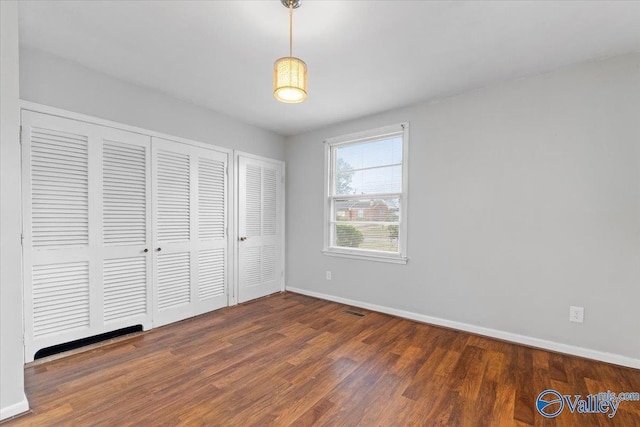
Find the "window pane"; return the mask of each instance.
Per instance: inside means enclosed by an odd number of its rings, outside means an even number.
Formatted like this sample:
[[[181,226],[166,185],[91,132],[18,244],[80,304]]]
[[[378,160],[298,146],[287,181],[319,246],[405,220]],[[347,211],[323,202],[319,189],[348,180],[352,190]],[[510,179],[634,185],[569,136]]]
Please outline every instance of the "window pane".
[[[334,202],[335,221],[364,221],[399,222],[399,214],[400,198],[388,198],[386,199],[336,199]]]
[[[398,225],[383,225],[350,223],[348,224],[335,224],[335,239],[334,246],[346,248],[355,248],[398,253]]]
[[[336,195],[370,194],[389,193],[401,193],[402,189],[402,165],[390,166],[358,171],[348,171],[338,172],[336,176]]]
[[[330,207],[325,225],[327,252],[346,256],[352,253],[358,253],[366,258],[370,256],[380,260],[395,258],[399,255],[405,256],[404,249],[399,247],[399,235],[406,235],[406,229],[400,230],[401,218],[405,218],[403,208],[404,189],[403,176],[406,172],[403,161],[406,156],[406,125],[402,124],[362,132],[363,139],[357,142],[347,142],[351,136],[337,137],[327,141],[329,176],[325,188],[328,192]],[[387,253],[388,257],[380,253]]]
[[[360,169],[402,163],[402,140],[401,136],[396,136],[390,138],[376,141],[351,144],[343,146],[339,146],[336,150],[336,168],[339,172],[341,170]]]

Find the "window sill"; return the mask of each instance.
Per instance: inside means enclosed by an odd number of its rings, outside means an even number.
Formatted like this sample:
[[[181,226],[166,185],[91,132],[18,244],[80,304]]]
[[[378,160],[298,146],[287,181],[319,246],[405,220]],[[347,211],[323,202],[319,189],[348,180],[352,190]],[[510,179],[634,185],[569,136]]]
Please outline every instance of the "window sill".
[[[344,251],[334,250],[328,250],[326,249],[321,251],[324,255],[338,257],[370,261],[390,263],[399,264],[407,264],[409,258],[398,256],[389,256],[373,254],[357,253]]]

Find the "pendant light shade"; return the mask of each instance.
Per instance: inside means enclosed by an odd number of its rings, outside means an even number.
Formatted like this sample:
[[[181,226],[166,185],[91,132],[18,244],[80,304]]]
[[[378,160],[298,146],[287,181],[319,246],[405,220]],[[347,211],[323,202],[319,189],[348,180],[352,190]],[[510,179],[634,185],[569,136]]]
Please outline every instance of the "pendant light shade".
[[[293,9],[299,7],[301,0],[281,0],[282,5],[289,9],[289,56],[277,59],[274,64],[274,97],[279,101],[286,103],[298,103],[304,101],[307,96],[307,67],[305,62],[298,58],[294,57],[292,53],[293,43]]]
[[[274,68],[274,95],[277,100],[287,103],[298,103],[304,101],[307,96],[307,67],[304,61],[298,58],[292,57],[283,57],[275,61]]]

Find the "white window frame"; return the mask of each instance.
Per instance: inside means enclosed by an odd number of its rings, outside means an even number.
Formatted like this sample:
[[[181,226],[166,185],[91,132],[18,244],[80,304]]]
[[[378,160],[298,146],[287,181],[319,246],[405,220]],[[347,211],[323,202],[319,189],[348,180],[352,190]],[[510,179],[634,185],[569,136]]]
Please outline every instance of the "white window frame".
[[[409,140],[409,122],[405,122],[360,132],[326,139],[325,143],[324,212],[324,239],[322,252],[326,255],[356,259],[402,264],[406,264],[408,260],[407,253],[407,225],[408,191],[408,162]],[[402,192],[400,196],[400,211],[398,237],[398,253],[394,253],[365,249],[344,248],[331,245],[333,229],[331,225],[333,214],[333,199],[341,196],[332,195],[334,178],[335,149],[340,146],[380,139],[386,135],[402,134]],[[374,194],[363,197],[375,197],[379,195]]]

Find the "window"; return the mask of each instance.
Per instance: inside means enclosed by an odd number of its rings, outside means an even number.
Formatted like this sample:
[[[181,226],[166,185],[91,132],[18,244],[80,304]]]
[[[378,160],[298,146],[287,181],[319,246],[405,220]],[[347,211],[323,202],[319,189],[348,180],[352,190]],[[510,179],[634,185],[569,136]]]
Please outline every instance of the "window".
[[[327,175],[325,181],[325,233],[324,254],[399,263],[406,263],[406,231],[408,122],[325,140],[325,158]]]

